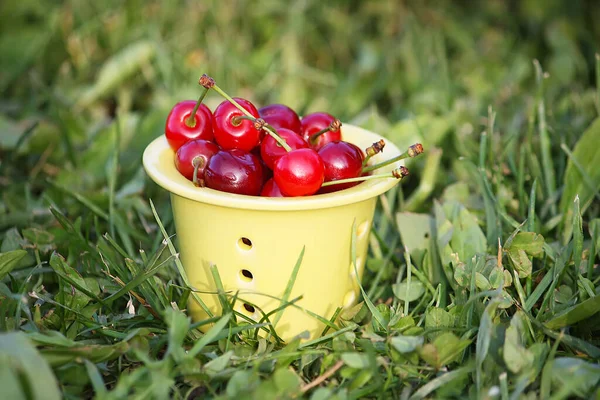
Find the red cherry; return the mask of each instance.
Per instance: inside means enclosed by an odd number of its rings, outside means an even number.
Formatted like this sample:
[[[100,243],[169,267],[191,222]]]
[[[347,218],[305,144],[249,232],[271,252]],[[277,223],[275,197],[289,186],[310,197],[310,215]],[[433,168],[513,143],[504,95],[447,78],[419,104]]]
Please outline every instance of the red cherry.
[[[274,176],[272,170],[268,167],[264,161],[261,156],[261,147],[259,146],[260,147],[256,147],[250,152],[254,155],[259,159],[262,167],[263,175],[263,184],[264,184],[270,179]]]
[[[263,160],[270,169],[274,169],[275,161],[288,152],[281,146],[276,141],[271,135],[267,135],[262,141],[260,148],[260,153]],[[279,128],[277,132],[293,150],[304,148],[308,148],[309,146],[297,133],[285,128]]]
[[[362,171],[362,165],[364,158],[364,154],[362,150],[354,144],[342,141],[337,141],[326,144],[317,152],[323,161],[325,169],[325,182],[341,180],[341,179],[354,178],[360,176]],[[361,182],[349,182],[351,183],[338,184],[330,186],[325,186],[320,189],[320,193],[328,193],[348,188],[356,185]]]
[[[285,197],[285,196],[281,191],[274,180],[275,179],[269,179],[264,185],[263,187],[260,195],[263,197]]]
[[[219,151],[218,146],[211,142],[206,140],[198,139],[186,143],[179,148],[176,154],[175,165],[178,171],[185,177],[190,180],[193,180],[195,164],[199,163],[197,175],[200,178],[204,176],[204,171],[211,157]]]
[[[209,108],[202,103],[197,110],[193,121],[188,121],[196,104],[195,100],[187,100],[178,103],[172,108],[166,119],[165,134],[167,140],[171,148],[176,152],[184,143],[196,139],[213,140],[213,130],[212,125],[213,115]]]
[[[279,128],[285,128],[300,134],[301,130],[301,124],[300,119],[295,111],[289,107],[281,104],[272,104],[261,108],[258,110],[260,117],[279,132]]]
[[[285,196],[302,196],[311,195],[317,192],[321,186],[324,180],[324,167],[323,162],[315,150],[308,148],[302,148],[285,154],[276,161],[274,171],[274,178],[275,182]]]
[[[230,102],[225,99],[215,110],[212,123],[215,140],[220,147],[226,150],[233,149],[240,149],[249,152],[260,143],[261,136],[261,132],[254,127],[253,121],[245,119],[236,119],[236,117],[242,117],[246,115]],[[239,98],[233,98],[255,118],[259,118],[258,112],[255,106],[247,100]]]
[[[329,142],[342,140],[341,128],[334,131],[329,131],[322,134],[315,139],[311,141],[311,136],[324,129],[330,127],[333,122],[337,119],[330,114],[323,112],[318,112],[307,115],[301,119],[301,134],[304,140],[313,148],[318,151],[322,147]]]
[[[239,149],[234,149],[230,150],[221,150],[211,157],[205,171],[204,178],[207,187],[217,190],[232,193],[255,196],[259,195],[263,184],[263,175],[262,166],[259,158],[253,154]]]

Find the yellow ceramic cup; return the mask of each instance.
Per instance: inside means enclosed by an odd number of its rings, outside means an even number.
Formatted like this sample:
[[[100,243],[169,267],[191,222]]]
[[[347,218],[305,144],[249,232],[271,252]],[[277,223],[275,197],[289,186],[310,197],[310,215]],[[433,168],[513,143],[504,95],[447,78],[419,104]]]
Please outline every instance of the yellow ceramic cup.
[[[238,195],[195,186],[178,172],[174,165],[174,154],[163,135],[145,148],[143,164],[149,176],[159,185],[170,192],[180,257],[191,285],[214,315],[220,315],[220,305],[210,267],[216,265],[225,290],[232,296],[238,293],[235,310],[259,322],[262,314],[248,303],[254,304],[266,313],[278,307],[301,251],[305,250],[289,300],[303,296],[295,305],[286,307],[276,327],[276,332],[286,340],[307,330],[313,338],[319,334],[325,325],[305,310],[329,319],[338,307],[348,307],[355,304],[358,294],[357,279],[351,258],[352,226],[356,223],[357,235],[356,249],[359,280],[362,274],[368,247],[368,239],[378,196],[399,183],[396,179],[369,180],[349,189],[328,194],[291,198],[269,198]],[[342,130],[344,139],[364,149],[383,137],[355,126],[344,124]],[[400,155],[398,148],[387,141],[384,151],[371,159],[375,163]],[[188,309],[194,321],[206,319],[207,315],[195,300],[189,300]],[[380,173],[400,167],[401,161],[380,169]]]

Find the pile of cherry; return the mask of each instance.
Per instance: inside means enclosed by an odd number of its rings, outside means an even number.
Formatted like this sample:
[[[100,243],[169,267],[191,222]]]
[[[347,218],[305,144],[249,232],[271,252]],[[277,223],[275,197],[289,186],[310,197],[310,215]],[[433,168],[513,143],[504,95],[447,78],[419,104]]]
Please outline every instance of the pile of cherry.
[[[368,165],[369,158],[382,151],[385,144],[382,140],[363,150],[351,143],[342,140],[342,130],[340,121],[328,113],[320,112],[309,114],[302,118],[291,108],[281,104],[274,104],[258,109],[250,102],[241,98],[231,98],[217,86],[212,78],[203,75],[199,82],[204,89],[198,101],[183,101],[176,104],[167,117],[165,135],[170,147],[176,152],[175,165],[178,171],[197,186],[244,195],[272,197],[306,196],[336,191],[351,187],[366,179],[381,178],[402,178],[409,173],[404,166],[386,174],[371,175],[372,171],[403,158],[416,156],[423,151],[421,144],[413,145],[402,155],[375,165]],[[218,92],[226,99],[212,112],[202,101],[210,89]]]

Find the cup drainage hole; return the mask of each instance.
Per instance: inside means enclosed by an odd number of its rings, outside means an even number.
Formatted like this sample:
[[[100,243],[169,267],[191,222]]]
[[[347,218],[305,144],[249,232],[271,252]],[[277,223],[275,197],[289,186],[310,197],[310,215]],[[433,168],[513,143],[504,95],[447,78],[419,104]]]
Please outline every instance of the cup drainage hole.
[[[241,269],[243,270],[240,270],[240,279],[246,282],[251,282],[253,279],[253,275],[250,271],[246,269]]]
[[[244,302],[243,307],[248,313],[253,314],[255,313],[255,307],[249,304],[245,303]]]
[[[243,237],[238,240],[238,244],[239,248],[246,251],[252,249],[252,242],[249,238]]]

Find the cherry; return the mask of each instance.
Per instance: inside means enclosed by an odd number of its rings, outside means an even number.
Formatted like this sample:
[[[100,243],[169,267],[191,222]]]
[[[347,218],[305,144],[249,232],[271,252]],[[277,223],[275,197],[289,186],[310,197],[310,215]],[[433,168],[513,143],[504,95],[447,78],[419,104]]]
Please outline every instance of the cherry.
[[[271,178],[265,183],[263,187],[260,195],[263,197],[285,197],[285,195],[283,194],[273,178]]]
[[[311,147],[318,151],[322,147],[329,142],[342,140],[342,138],[339,120],[327,113],[323,112],[316,112],[308,115],[301,119],[302,130],[301,135]]]
[[[234,98],[232,98],[213,82],[215,81],[204,74],[200,81],[205,77],[204,81],[207,85],[201,84],[206,88],[211,88],[222,96],[245,115],[237,116],[232,119],[232,122],[236,125],[243,120],[247,120],[252,121],[255,129],[260,132],[260,139],[262,139],[264,132],[275,138],[280,144],[283,147],[288,151],[292,149],[274,132],[274,128],[267,124],[265,120],[261,118],[256,118],[256,114],[252,114],[245,108]]]
[[[278,104],[272,104],[261,108],[258,110],[260,117],[279,132],[279,128],[285,128],[300,134],[301,130],[301,124],[300,119],[295,111],[286,105]]]
[[[231,193],[254,196],[258,196],[261,190],[263,183],[263,168],[259,158],[253,154],[240,149],[233,149],[229,150],[221,150],[211,157],[206,168],[204,175],[206,186],[213,189]]]
[[[263,175],[263,184],[264,184],[270,179],[273,177],[273,173],[271,168],[268,167],[264,161],[261,156],[261,147],[259,146],[260,147],[256,147],[250,152],[254,155],[259,159],[262,167]]]
[[[165,134],[167,140],[171,148],[176,152],[184,143],[196,139],[213,140],[213,115],[209,108],[203,104],[199,104],[194,115],[192,114],[196,106],[197,102],[192,100],[187,100],[178,103],[172,108],[166,119]]]
[[[325,169],[325,182],[335,181],[343,179],[359,177],[362,171],[363,166],[364,154],[361,149],[354,144],[342,141],[337,141],[326,144],[317,152],[323,161]],[[322,187],[320,193],[327,193],[352,187],[360,182],[350,182],[348,183]]]
[[[321,186],[324,180],[324,167],[323,162],[315,150],[308,148],[301,148],[285,154],[276,161],[274,171],[274,179],[283,194],[287,196],[302,196],[311,195],[317,192]]]
[[[270,169],[274,169],[275,161],[288,152],[280,145],[277,142],[270,134],[263,139],[260,148],[260,153],[263,160]],[[281,138],[285,140],[292,150],[303,148],[308,148],[309,146],[300,136],[291,130],[284,128],[279,128],[277,132]]]
[[[233,149],[240,149],[249,152],[260,143],[261,137],[261,130],[257,129],[253,121],[249,120],[245,114],[233,104],[229,101],[225,99],[215,110],[212,125],[216,142],[221,148],[226,150]],[[234,98],[236,102],[251,114],[255,118],[259,118],[258,112],[255,106],[247,100],[239,98]]]
[[[208,140],[198,139],[187,142],[177,150],[175,161],[175,166],[180,173],[189,180],[194,181],[194,172],[197,167],[196,175],[200,180],[199,185],[203,187],[203,180],[204,172],[210,158],[219,151],[218,146]]]

